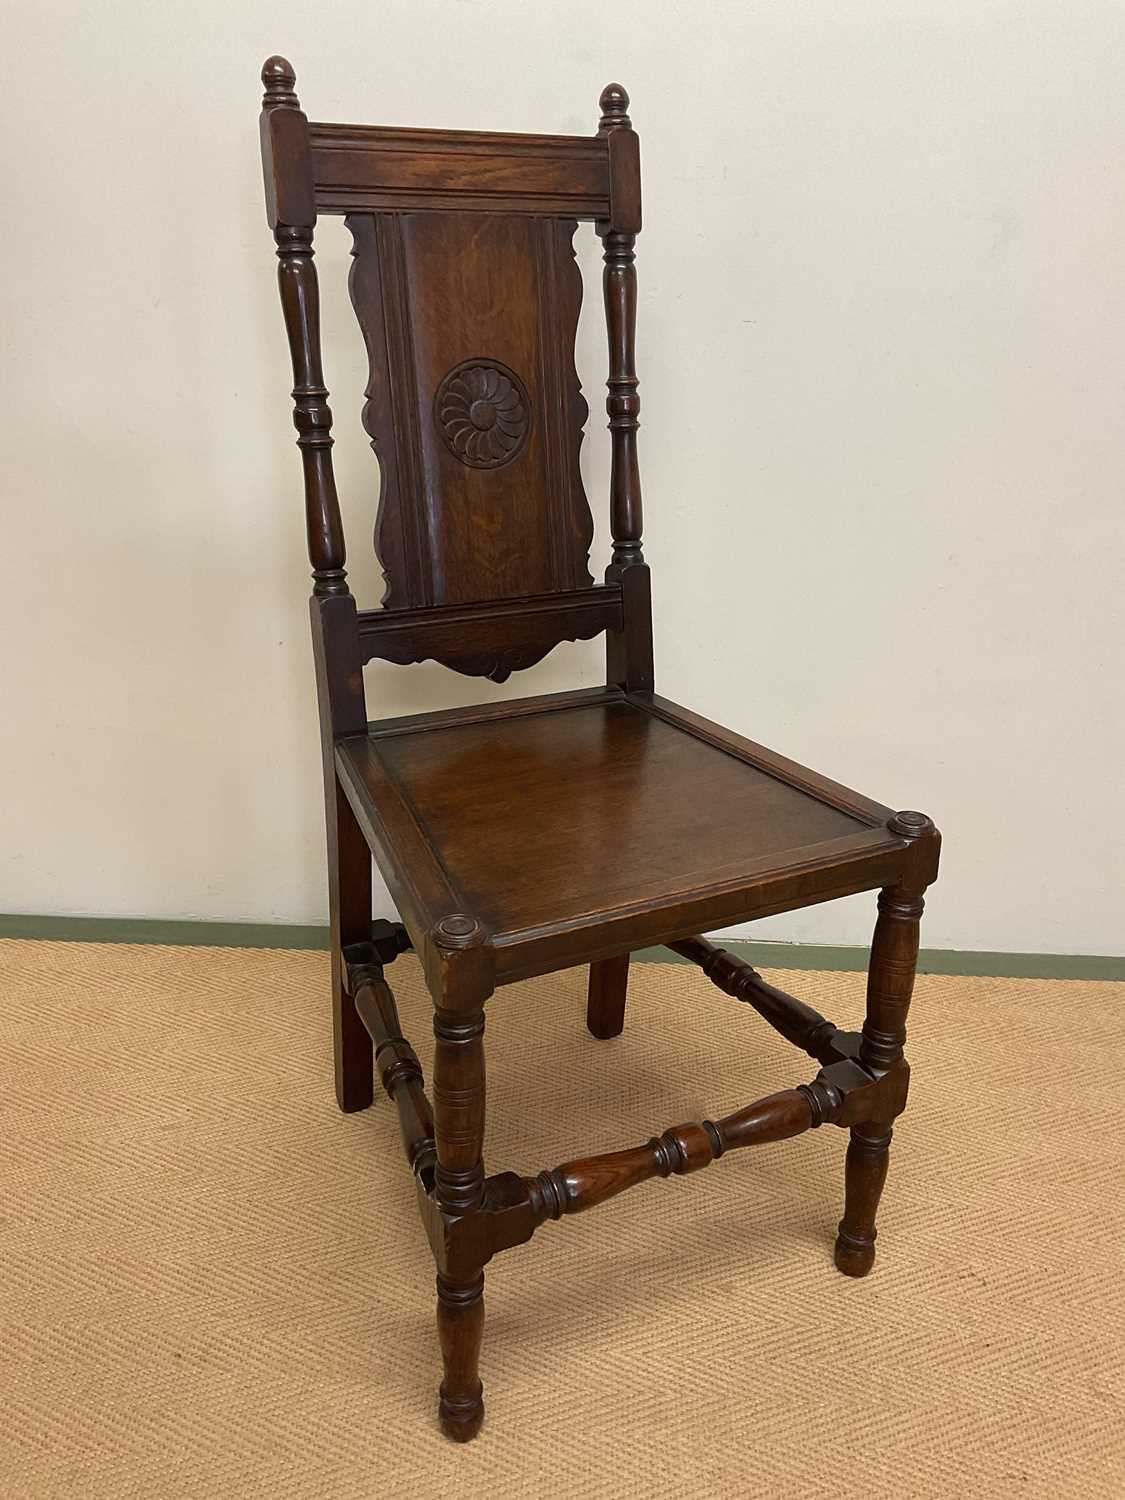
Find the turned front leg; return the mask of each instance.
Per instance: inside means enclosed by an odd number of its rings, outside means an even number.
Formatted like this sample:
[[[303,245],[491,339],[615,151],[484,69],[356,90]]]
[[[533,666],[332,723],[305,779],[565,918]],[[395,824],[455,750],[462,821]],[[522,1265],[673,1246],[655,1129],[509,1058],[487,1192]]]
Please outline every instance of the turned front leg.
[[[482,1155],[485,1097],[483,1011],[461,1012],[439,1010],[435,1013],[434,1116],[436,1143],[435,1193],[440,1211],[453,1217],[470,1214],[481,1209],[484,1180]],[[437,1319],[444,1369],[438,1413],[444,1433],[456,1441],[468,1441],[478,1433],[483,1419],[482,1387],[478,1372],[484,1318],[483,1273],[479,1267],[437,1277]]]
[[[909,840],[910,864],[901,883],[881,891],[869,962],[866,1013],[859,1055],[861,1064],[878,1077],[901,1061],[906,1039],[906,1023],[915,979],[924,891],[936,876],[940,837],[931,820],[922,813],[903,812],[890,821],[890,830]],[[844,1274],[860,1278],[871,1270],[875,1257],[876,1215],[888,1168],[889,1149],[892,1137],[891,1119],[866,1121],[853,1127],[846,1158],[845,1210],[835,1245],[835,1265]]]

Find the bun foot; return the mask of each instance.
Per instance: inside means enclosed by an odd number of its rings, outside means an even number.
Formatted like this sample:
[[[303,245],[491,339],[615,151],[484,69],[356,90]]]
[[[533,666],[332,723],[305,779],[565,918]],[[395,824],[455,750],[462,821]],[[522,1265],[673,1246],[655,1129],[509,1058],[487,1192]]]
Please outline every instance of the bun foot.
[[[874,1234],[871,1238],[857,1238],[840,1229],[835,1243],[834,1260],[836,1268],[843,1274],[857,1278],[865,1276],[871,1271],[875,1258]]]
[[[439,1419],[442,1431],[449,1438],[457,1442],[468,1442],[477,1436],[483,1423],[484,1407],[480,1390],[475,1398],[448,1398],[442,1388],[439,1404]]]

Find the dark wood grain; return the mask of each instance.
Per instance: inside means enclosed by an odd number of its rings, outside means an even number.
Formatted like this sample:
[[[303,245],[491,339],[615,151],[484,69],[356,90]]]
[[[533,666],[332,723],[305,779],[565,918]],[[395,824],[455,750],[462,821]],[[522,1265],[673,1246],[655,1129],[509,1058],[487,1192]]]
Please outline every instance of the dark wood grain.
[[[613,539],[613,564],[619,568],[643,562],[642,537],[643,518],[637,441],[640,407],[635,359],[636,291],[634,236],[609,230],[604,233],[604,296],[609,337],[609,374],[606,406],[611,437],[611,531]]]
[[[441,210],[597,219],[610,209],[610,158],[603,145],[595,138],[407,129],[312,122],[309,127],[310,158],[317,208],[322,212]]]
[[[425,1093],[423,1071],[413,1048],[403,1035],[394,996],[384,977],[381,965],[365,962],[348,965],[348,985],[356,1010],[375,1047],[375,1061],[384,1090],[398,1111],[403,1148],[409,1165],[427,1189],[432,1186],[436,1157],[434,1118],[432,1108]]]
[[[372,859],[369,844],[336,776],[335,749],[338,736],[362,733],[366,714],[361,668],[358,657],[354,601],[349,594],[324,596],[314,591],[310,604],[311,635],[320,716],[329,898],[334,1071],[337,1100],[343,1112],[365,1109],[373,1099],[373,1066],[370,1040],[357,1015],[345,981],[342,952],[345,947],[369,937],[372,909]]]
[[[609,627],[607,637],[607,683],[633,691],[651,691],[654,685],[651,586],[649,569],[645,563],[635,562],[628,568],[612,563],[606,570],[606,586],[620,589],[622,621],[619,628]]]
[[[819,1060],[825,1061],[834,1055],[836,1026],[803,1002],[766,982],[749,964],[704,939],[694,937],[669,944],[674,951],[700,966],[709,979],[727,994],[748,1004],[784,1038]]]
[[[369,611],[359,614],[358,625],[363,660],[377,658],[404,664],[430,659],[440,660],[456,669],[502,681],[513,671],[528,667],[561,642],[590,638],[606,630],[621,629],[623,618],[621,588],[608,586],[549,593],[527,598],[454,606]],[[465,639],[473,640],[472,651],[466,651]]]
[[[845,812],[833,784],[827,801],[805,789],[816,781],[795,767],[789,781],[721,749],[629,694],[556,695],[537,713],[534,701],[425,716],[373,728],[368,736],[337,745],[337,761],[365,828],[371,828],[381,869],[401,865],[403,881],[422,867],[413,855],[408,870],[401,859],[402,837],[440,852],[441,888],[430,900],[434,921],[438,906],[472,911],[490,933],[499,982],[677,937],[775,909],[884,884],[901,869],[906,844],[883,825],[872,826],[867,809]],[[408,829],[380,841],[377,819],[361,812],[391,789]],[[709,787],[704,802],[695,793],[700,784]]]
[[[908,841],[911,857],[898,884],[881,891],[878,901],[879,914],[872,943],[867,988],[867,1004],[859,1060],[876,1075],[901,1063],[906,1037],[906,1021],[913,989],[919,944],[919,925],[924,906],[923,893],[936,874],[941,838],[928,816],[909,811],[896,814],[889,827]],[[857,1278],[870,1272],[875,1258],[876,1214],[887,1173],[892,1130],[889,1116],[854,1127],[846,1159],[845,1211],[837,1232],[835,1263],[843,1273]]]
[[[313,571],[313,596],[310,607],[319,706],[324,780],[332,960],[332,1005],[335,1084],[339,1107],[349,1112],[366,1108],[373,1098],[372,1048],[345,985],[341,954],[343,946],[364,939],[371,920],[371,856],[353,811],[337,786],[333,746],[338,736],[361,731],[366,718],[354,607],[346,582],[344,536],[332,465],[331,415],[321,365],[318,285],[311,246],[315,215],[306,121],[295,92],[293,70],[283,58],[272,57],[261,70],[265,90],[260,124],[268,220],[277,243],[279,288],[292,365],[294,416],[303,466],[308,554]]]
[[[609,227],[618,232],[635,235],[641,228],[641,183],[638,139],[628,114],[629,96],[622,84],[612,83],[604,87],[599,100],[600,116],[598,136],[606,141],[609,153],[610,205],[607,221]]]
[[[432,710],[369,722],[367,727],[370,737],[381,739],[410,735],[421,730],[492,724],[511,719],[571,711],[590,706],[624,702],[626,695],[613,686],[587,688],[488,703],[472,704],[441,710]]]
[[[383,605],[387,610],[511,598],[590,585],[587,557],[593,528],[577,465],[586,408],[572,363],[581,285],[571,247],[574,222],[516,215],[429,213],[348,215],[354,242],[351,295],[367,346],[370,372],[364,423],[380,460],[382,479],[376,541],[388,587]]]
[[[875,1262],[876,1214],[888,1170],[889,1152],[893,1131],[889,1125],[873,1123],[852,1129],[846,1155],[845,1176],[845,1211],[838,1228],[834,1252],[835,1267],[848,1276],[859,1277],[867,1275]]]
[[[630,958],[630,954],[624,954],[596,962],[590,966],[587,1009],[587,1026],[592,1035],[601,1040],[607,1040],[621,1034],[624,1026]]]
[[[316,594],[327,595],[345,593],[343,530],[332,465],[331,413],[321,365],[319,295],[312,245],[315,218],[307,144],[307,124],[294,91],[295,77],[285,60],[273,57],[263,68],[264,97],[261,123],[268,217],[277,243],[279,288],[292,360],[294,416],[304,469],[308,547]]]
[[[484,1323],[483,1273],[466,1280],[439,1274],[436,1279],[438,1296],[437,1319],[444,1371],[439,1394],[439,1419],[445,1435],[459,1442],[470,1441],[479,1432],[484,1416],[483,1389],[478,1370]]]
[[[656,694],[652,626],[654,583],[643,554],[636,250],[642,219],[639,143],[622,85],[605,87],[595,134],[550,136],[308,122],[288,62],[273,56],[264,66],[261,132],[267,218],[276,242],[313,584],[311,616],[325,790],[337,1100],[349,1112],[371,1103],[375,1068],[395,1108],[437,1274],[437,1321],[443,1364],[438,1417],[447,1436],[464,1442],[481,1428],[484,1268],[494,1255],[529,1241],[544,1222],[593,1207],[650,1178],[688,1175],[739,1148],[776,1142],[829,1122],[851,1132],[835,1263],[850,1276],[870,1270],[893,1123],[906,1107],[909,1071],[904,1052],[924,892],[936,877],[940,838],[928,817],[893,810]],[[634,1148],[574,1159],[539,1175],[485,1174],[484,1010],[496,986],[574,965],[589,965],[587,1024],[596,1038],[622,1032],[631,950],[666,942],[821,1065],[816,1078],[723,1117],[676,1126]],[[332,421],[320,352],[320,303],[312,243],[318,214],[344,214],[354,242],[350,294],[369,358],[363,421],[378,460],[370,482],[376,550],[386,579],[382,607],[358,610],[347,581],[345,542],[332,464]],[[698,933],[870,889],[880,889],[863,1032],[845,1032]],[[606,686],[367,722],[362,666],[374,659],[406,666],[423,660],[500,682],[564,642],[606,635]],[[589,570],[593,523],[579,471],[586,407],[573,360],[582,291],[573,245],[579,221],[591,221],[602,245],[610,443],[609,558],[600,587]],[[434,1004],[433,1106],[402,1028],[382,967],[412,945]],[[403,921],[372,922],[372,856]]]
[[[446,1215],[457,1216],[479,1210],[483,1204],[484,1171],[482,1159],[485,1095],[483,1038],[484,1018],[480,1011],[465,1014],[438,1009],[435,1014],[434,1102],[437,1156],[434,1189],[437,1205]],[[474,1269],[457,1276],[438,1274],[438,1322],[445,1372],[440,1394],[439,1412],[444,1432],[458,1441],[469,1440],[479,1428],[483,1419],[482,1389],[477,1370],[483,1326],[483,1273]]]
[[[628,113],[629,96],[620,84],[610,84],[601,92],[599,133],[610,152],[611,206],[609,214],[597,224],[604,257],[603,288],[608,344],[607,414],[611,445],[610,526],[614,549],[604,580],[622,588],[623,620],[620,631],[611,631],[607,638],[607,681],[632,690],[651,691],[654,685],[650,578],[642,548],[643,517],[637,437],[640,424],[640,398],[635,355],[637,292],[635,261],[636,235],[641,226],[639,147]]]
[[[569,1162],[533,1178],[533,1205],[544,1220],[587,1210],[651,1178],[686,1174],[705,1167],[729,1150],[783,1139],[805,1132],[815,1121],[807,1095],[795,1089],[777,1093],[721,1121],[675,1126],[640,1147]]]
[[[858,1130],[870,1129],[874,1118],[893,1117],[904,1108],[908,1072],[904,1064],[877,1077],[847,1057],[822,1068],[810,1084],[774,1093],[723,1118],[675,1126],[637,1147],[574,1160],[524,1181],[528,1192],[528,1213],[538,1222],[584,1211],[652,1178],[691,1174],[709,1165],[731,1151],[781,1141],[828,1123],[854,1126]]]

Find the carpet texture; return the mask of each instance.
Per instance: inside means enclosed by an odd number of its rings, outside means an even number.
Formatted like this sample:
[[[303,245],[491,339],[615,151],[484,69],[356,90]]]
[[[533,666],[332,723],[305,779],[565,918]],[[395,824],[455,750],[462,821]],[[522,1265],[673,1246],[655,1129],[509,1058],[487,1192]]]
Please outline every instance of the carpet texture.
[[[1125,1492],[1125,1201],[1121,1094],[1125,984],[921,977],[912,1014],[913,1098],[896,1134],[873,1275],[849,1282],[831,1267],[847,1136],[834,1127],[730,1157],[694,1177],[649,1183],[496,1259],[486,1275],[485,1432],[469,1447],[449,1445],[436,1429],[432,1266],[388,1101],[348,1118],[336,1112],[329,1069],[325,955],[320,953],[0,942],[0,1315],[0,1494],[7,1500],[58,1496],[438,1500],[442,1497],[723,1497],[1069,1496],[1116,1500]],[[487,1168],[534,1172],[577,1154],[638,1144],[668,1125],[731,1111],[774,1089],[810,1079],[816,1067],[686,965],[635,965],[626,1034],[597,1043],[583,1029],[584,975],[578,971],[503,989],[489,1002]],[[844,1025],[862,1017],[862,975],[786,973],[777,980]],[[413,958],[390,970],[406,1031],[429,1064],[429,1005]]]

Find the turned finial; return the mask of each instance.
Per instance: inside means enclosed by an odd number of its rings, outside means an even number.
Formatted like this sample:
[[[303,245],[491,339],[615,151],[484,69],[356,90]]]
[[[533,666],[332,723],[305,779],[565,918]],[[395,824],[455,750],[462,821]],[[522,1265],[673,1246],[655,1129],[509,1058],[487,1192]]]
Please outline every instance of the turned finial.
[[[481,942],[483,930],[475,918],[462,913],[453,913],[442,918],[434,927],[433,934],[438,946],[448,949],[460,949],[472,947]]]
[[[628,114],[629,96],[624,87],[617,83],[610,83],[603,89],[599,99],[599,105],[602,111],[598,130],[602,132],[618,128],[630,128],[631,122]]]
[[[910,839],[918,838],[933,830],[934,826],[932,819],[926,814],[912,810],[899,811],[889,820],[888,825],[891,832],[899,836]]]
[[[263,107],[282,107],[299,108],[299,102],[295,93],[296,72],[286,58],[275,55],[267,59],[261,70],[261,79],[264,86]]]

